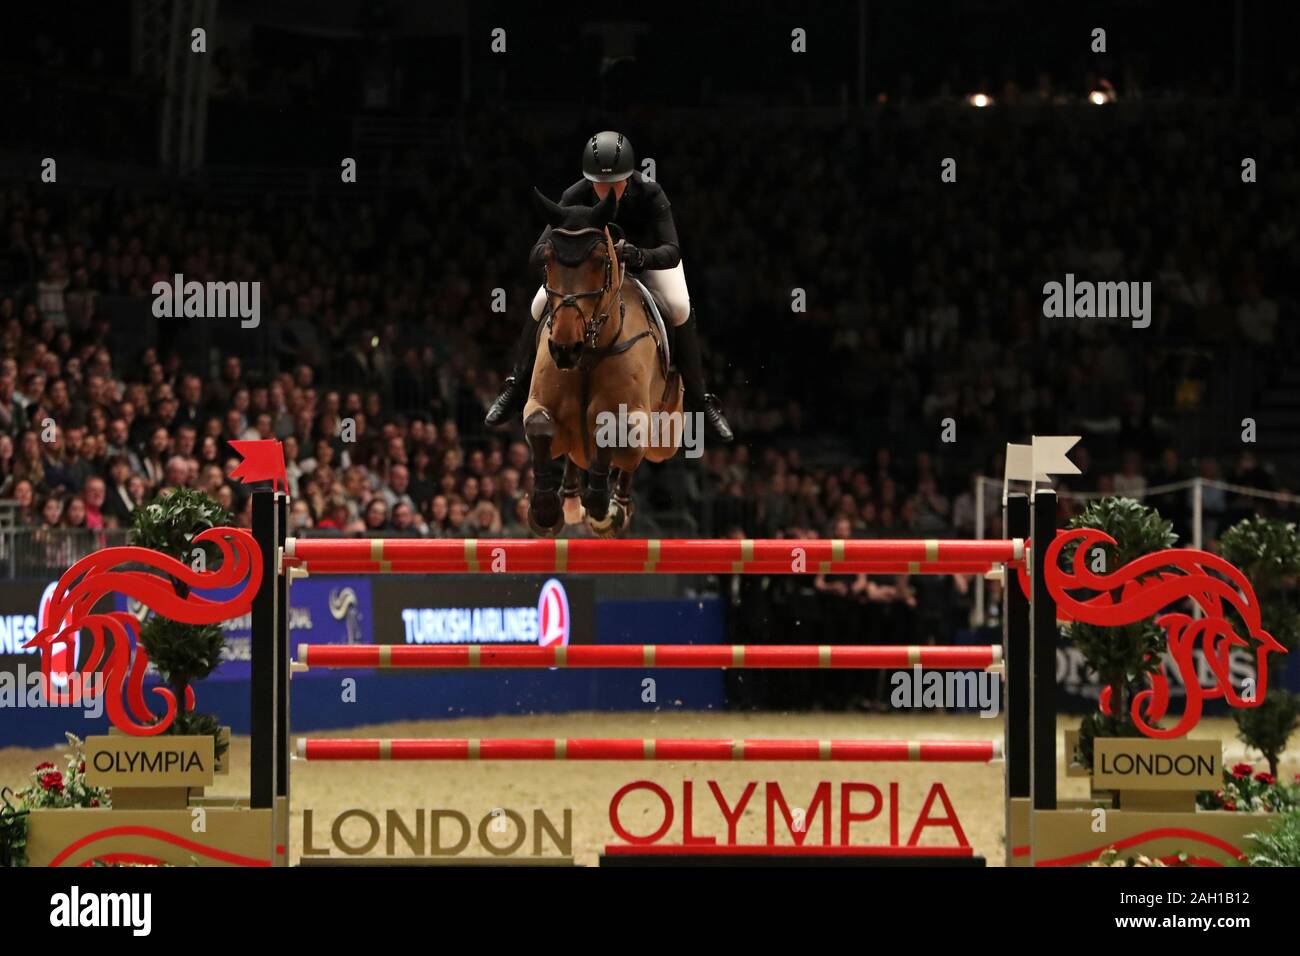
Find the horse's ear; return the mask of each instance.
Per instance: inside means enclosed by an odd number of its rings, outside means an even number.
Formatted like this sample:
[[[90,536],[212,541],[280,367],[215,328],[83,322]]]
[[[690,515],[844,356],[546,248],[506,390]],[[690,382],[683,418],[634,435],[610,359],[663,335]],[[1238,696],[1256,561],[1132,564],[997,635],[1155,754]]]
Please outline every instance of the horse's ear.
[[[591,225],[602,230],[614,217],[617,205],[617,197],[612,189],[593,207],[591,215]]]
[[[563,220],[564,215],[563,208],[558,204],[552,201],[536,187],[534,187],[534,203],[539,212],[549,225],[553,227],[558,226]]]

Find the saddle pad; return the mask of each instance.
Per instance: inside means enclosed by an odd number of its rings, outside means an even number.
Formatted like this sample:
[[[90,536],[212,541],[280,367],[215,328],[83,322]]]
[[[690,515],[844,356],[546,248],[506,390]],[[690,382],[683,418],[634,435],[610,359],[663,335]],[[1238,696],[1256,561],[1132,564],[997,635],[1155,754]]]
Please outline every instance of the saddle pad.
[[[656,298],[638,277],[631,276],[639,289],[657,329],[658,340],[661,348],[660,353],[664,374],[666,378],[671,365],[669,340],[665,323],[660,311]]]

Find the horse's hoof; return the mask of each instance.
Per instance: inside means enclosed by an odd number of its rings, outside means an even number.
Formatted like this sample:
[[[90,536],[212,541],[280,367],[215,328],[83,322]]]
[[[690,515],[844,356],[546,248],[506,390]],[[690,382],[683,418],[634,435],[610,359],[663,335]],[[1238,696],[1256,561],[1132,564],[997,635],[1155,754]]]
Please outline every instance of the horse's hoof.
[[[589,528],[596,537],[603,538],[612,538],[617,532],[617,528],[614,523],[613,514],[607,513],[604,519],[598,521],[588,512],[586,519]]]
[[[528,525],[533,534],[538,537],[557,537],[563,527],[563,522],[556,526],[550,527],[542,525],[536,522],[530,514],[528,520]]]
[[[621,533],[629,528],[634,510],[632,503],[629,499],[612,498],[609,516],[615,527],[615,533]]]
[[[531,500],[528,515],[528,525],[535,535],[545,537],[556,537],[563,529],[565,522],[565,515],[557,494],[553,493],[544,497],[535,497]]]
[[[567,524],[577,524],[582,522],[587,514],[577,494],[564,499],[563,509],[565,522]]]

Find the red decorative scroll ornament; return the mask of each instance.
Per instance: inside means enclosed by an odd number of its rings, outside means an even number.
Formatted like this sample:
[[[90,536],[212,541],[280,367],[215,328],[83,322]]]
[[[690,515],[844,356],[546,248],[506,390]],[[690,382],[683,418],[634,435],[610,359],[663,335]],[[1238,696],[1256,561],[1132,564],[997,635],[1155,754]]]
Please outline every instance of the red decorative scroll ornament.
[[[40,648],[42,688],[54,704],[70,706],[104,691],[107,711],[112,723],[127,734],[149,737],[164,732],[176,718],[177,702],[169,687],[152,688],[166,703],[161,717],[150,710],[142,688],[149,657],[142,646],[132,649],[139,625],[134,615],[124,612],[93,613],[99,600],[112,593],[124,594],[169,619],[186,624],[214,624],[249,613],[263,575],[261,554],[250,532],[232,528],[214,528],[195,535],[194,544],[213,544],[221,554],[217,570],[197,571],[175,559],[146,548],[129,546],[100,550],[75,563],[60,579],[48,606],[43,627],[25,646]],[[91,647],[82,672],[102,672],[102,685],[69,679],[66,691],[56,691],[50,678],[56,645],[72,646],[81,631],[90,633]],[[240,588],[231,599],[215,602],[195,594],[196,590],[236,588]],[[172,579],[189,587],[185,597],[178,595]],[[125,564],[143,565],[151,570],[122,570]],[[192,688],[187,695],[186,710],[194,708]]]
[[[1180,719],[1169,729],[1155,725],[1168,713],[1169,681],[1164,663],[1149,679],[1153,686],[1134,695],[1130,712],[1137,727],[1147,737],[1169,739],[1183,736],[1199,722],[1205,698],[1223,698],[1233,707],[1258,707],[1267,693],[1268,653],[1286,651],[1262,626],[1260,607],[1252,587],[1240,570],[1219,556],[1195,549],[1172,549],[1141,556],[1110,574],[1094,574],[1081,557],[1100,545],[1117,545],[1113,537],[1092,528],[1058,532],[1045,554],[1045,586],[1058,605],[1058,618],[1101,626],[1123,626],[1151,618],[1166,632],[1168,652],[1186,689],[1186,707]],[[1231,684],[1229,672],[1231,650],[1235,647],[1252,648],[1255,656],[1256,682],[1254,695],[1247,700]],[[1202,685],[1193,652],[1199,643],[1214,678],[1209,686]],[[1169,609],[1190,598],[1205,615],[1200,618]],[[1062,550],[1077,544],[1070,568],[1062,567]],[[1227,616],[1232,610],[1249,633],[1242,637]],[[1110,696],[1108,687],[1102,693],[1101,710],[1110,714]],[[1087,598],[1076,598],[1071,592],[1092,592]]]

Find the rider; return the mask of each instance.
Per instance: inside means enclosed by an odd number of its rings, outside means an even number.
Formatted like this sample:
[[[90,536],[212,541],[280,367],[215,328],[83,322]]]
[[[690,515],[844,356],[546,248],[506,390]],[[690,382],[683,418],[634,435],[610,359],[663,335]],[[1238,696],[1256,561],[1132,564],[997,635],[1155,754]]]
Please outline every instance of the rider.
[[[613,190],[618,208],[613,221],[621,227],[624,237],[616,246],[620,262],[663,298],[673,327],[672,344],[674,363],[682,377],[688,408],[703,411],[707,428],[717,438],[729,442],[734,437],[717,398],[705,390],[697,325],[686,285],[676,230],[668,200],[660,185],[637,172],[631,144],[621,133],[606,131],[594,135],[585,146],[582,160],[583,178],[565,191],[561,198],[561,205],[594,205]],[[531,313],[519,341],[515,365],[501,393],[489,408],[485,421],[489,427],[500,425],[522,411],[529,393],[538,336],[536,322],[543,316],[547,301],[544,289],[540,287],[532,302]],[[539,265],[550,230],[548,225],[530,255],[530,263]]]

